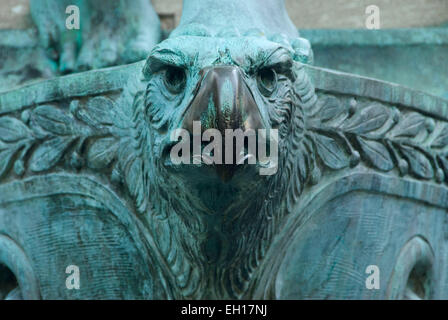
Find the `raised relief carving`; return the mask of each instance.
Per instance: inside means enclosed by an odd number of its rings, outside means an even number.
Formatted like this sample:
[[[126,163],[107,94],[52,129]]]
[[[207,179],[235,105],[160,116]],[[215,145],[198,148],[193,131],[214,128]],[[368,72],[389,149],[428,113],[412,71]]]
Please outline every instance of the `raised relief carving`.
[[[265,279],[271,263],[265,259],[274,242],[289,234],[287,220],[300,218],[300,201],[304,195],[311,199],[316,186],[336,173],[361,167],[369,172],[444,185],[448,176],[448,121],[414,108],[368,97],[314,89],[305,66],[312,58],[311,48],[286,21],[285,34],[267,32],[259,19],[255,30],[242,22],[234,28],[225,28],[219,19],[209,25],[192,18],[199,1],[187,1],[182,24],[169,38],[156,46],[143,64],[135,65],[125,81],[97,92],[61,93],[33,104],[17,105],[0,117],[0,185],[53,174],[69,175],[71,179],[89,179],[100,182],[123,202],[117,215],[130,217],[125,224],[143,244],[138,246],[138,254],[144,255],[143,261],[153,269],[151,275],[163,282],[151,297],[201,299],[250,298],[262,296],[278,275],[269,272],[270,281]],[[178,128],[190,128],[193,120],[224,133],[226,129],[246,128],[249,119],[257,119],[256,127],[279,130],[279,159],[277,174],[270,176],[259,175],[260,161],[255,165],[174,165],[170,159],[170,151],[175,142],[170,139],[171,132]],[[100,75],[107,75],[106,70],[65,79],[67,86],[80,86],[87,77],[98,74],[98,88],[108,82]],[[275,7],[273,1],[266,1],[280,17],[287,16],[283,6]],[[228,1],[243,11],[254,6]],[[284,26],[273,18],[270,31]],[[281,261],[288,259],[284,251],[277,254]],[[43,83],[41,89],[51,92],[51,88]]]

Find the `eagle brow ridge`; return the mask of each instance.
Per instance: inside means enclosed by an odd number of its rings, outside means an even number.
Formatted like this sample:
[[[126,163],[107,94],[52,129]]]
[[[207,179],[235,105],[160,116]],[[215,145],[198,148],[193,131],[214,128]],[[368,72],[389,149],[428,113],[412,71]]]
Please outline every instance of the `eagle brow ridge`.
[[[143,71],[146,76],[155,73],[159,71],[166,66],[170,66],[182,68],[186,67],[188,64],[188,58],[184,53],[179,50],[168,48],[160,48],[162,49],[157,49],[151,53],[151,54],[148,58]]]

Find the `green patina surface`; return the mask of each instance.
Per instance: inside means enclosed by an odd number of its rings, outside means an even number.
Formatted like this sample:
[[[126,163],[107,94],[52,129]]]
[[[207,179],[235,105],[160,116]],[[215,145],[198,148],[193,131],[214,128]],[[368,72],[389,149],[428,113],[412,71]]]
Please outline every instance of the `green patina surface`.
[[[0,297],[35,299],[361,299],[448,298],[447,257],[448,159],[448,100],[442,98],[447,64],[442,58],[447,37],[443,29],[368,32],[352,31],[297,31],[289,19],[282,1],[239,1],[185,0],[181,25],[162,42],[158,22],[149,6],[140,18],[147,23],[142,55],[128,55],[137,35],[125,37],[126,32],[139,32],[141,25],[128,22],[138,6],[94,7],[90,0],[79,3],[92,25],[81,29],[81,36],[49,35],[43,22],[48,11],[56,19],[57,7],[44,11],[52,1],[34,0],[31,8],[39,33],[3,31],[0,44],[0,78]],[[262,162],[251,165],[174,165],[169,156],[171,131],[180,128],[189,129],[193,120],[216,129],[278,129],[278,169],[275,175],[259,175]],[[80,290],[69,290],[65,285],[68,265],[80,266]],[[381,269],[379,289],[366,288],[366,267],[374,265]],[[110,19],[103,14],[118,17],[119,34],[109,35]],[[393,59],[411,59],[409,71]],[[362,56],[372,57],[367,67],[361,67]],[[411,89],[382,80],[395,81],[409,85]],[[381,81],[353,74],[379,76]],[[320,68],[333,67],[350,73]],[[108,57],[100,48],[109,47]],[[95,37],[88,36],[97,27]]]
[[[315,65],[322,67],[351,73],[401,84],[408,87],[443,97],[448,98],[448,43],[448,28],[444,27],[433,28],[382,30],[302,30],[302,36],[308,39],[312,44],[315,56]]]

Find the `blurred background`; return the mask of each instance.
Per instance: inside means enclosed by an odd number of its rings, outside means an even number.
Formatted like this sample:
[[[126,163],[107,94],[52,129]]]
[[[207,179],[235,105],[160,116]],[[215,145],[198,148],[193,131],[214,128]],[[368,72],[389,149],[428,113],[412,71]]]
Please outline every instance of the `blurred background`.
[[[286,0],[286,5],[291,18],[300,31],[301,36],[311,41],[314,53],[314,65],[397,83],[442,97],[448,98],[448,0]],[[9,29],[18,30],[25,30],[33,27],[29,14],[29,0],[0,0],[0,31]],[[182,8],[182,0],[151,0],[162,22],[162,27],[167,33],[176,27],[180,20]],[[379,8],[380,30],[367,30],[366,23],[368,16],[365,9],[370,5],[375,5]],[[14,37],[4,38],[2,44],[11,46]],[[23,48],[27,44],[19,44]]]
[[[448,22],[448,0],[286,0],[287,9],[295,25],[300,29],[330,29],[349,28],[360,29],[365,28],[365,8],[370,5],[377,5],[381,10],[381,29],[437,26]],[[7,29],[28,28],[31,24],[29,17],[29,9],[28,0],[0,0],[0,29]],[[162,21],[164,28],[171,29],[179,23],[182,7],[182,0],[151,0]]]

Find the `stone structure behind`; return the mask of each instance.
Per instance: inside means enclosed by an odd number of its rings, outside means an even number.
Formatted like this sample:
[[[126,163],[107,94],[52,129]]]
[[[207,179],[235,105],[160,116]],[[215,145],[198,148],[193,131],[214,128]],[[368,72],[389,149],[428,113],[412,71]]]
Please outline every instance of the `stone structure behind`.
[[[368,5],[375,4],[381,8],[382,28],[401,28],[435,26],[448,22],[448,2],[444,0],[380,0],[372,1],[362,0],[358,1],[336,0],[287,0],[286,5],[290,16],[295,25],[300,29],[321,29],[354,28],[361,29],[365,28],[365,9]],[[29,27],[31,22],[27,15],[29,13],[28,0],[0,0],[0,29],[19,29]],[[182,0],[152,0],[155,8],[161,17],[163,27],[171,29],[179,23],[182,9]]]

